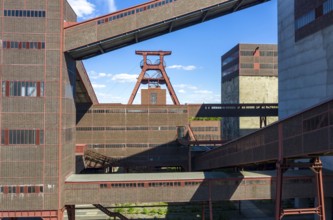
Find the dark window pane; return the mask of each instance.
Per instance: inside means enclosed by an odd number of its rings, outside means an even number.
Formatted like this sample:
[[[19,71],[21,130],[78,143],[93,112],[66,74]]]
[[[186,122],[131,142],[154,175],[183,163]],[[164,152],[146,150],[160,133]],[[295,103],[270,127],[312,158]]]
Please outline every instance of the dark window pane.
[[[4,16],[7,16],[7,10],[4,10]]]

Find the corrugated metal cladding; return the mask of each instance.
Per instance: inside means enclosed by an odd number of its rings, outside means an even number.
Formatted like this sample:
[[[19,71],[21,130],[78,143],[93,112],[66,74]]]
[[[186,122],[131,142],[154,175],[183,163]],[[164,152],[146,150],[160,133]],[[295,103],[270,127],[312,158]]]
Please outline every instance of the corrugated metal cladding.
[[[63,45],[62,33],[64,20],[75,21],[77,17],[67,3],[63,5],[60,0],[20,0],[10,1],[0,0],[0,11],[12,14],[1,18],[1,40],[13,43],[9,45],[1,45],[3,51],[2,55],[1,78],[2,82],[42,82],[44,86],[42,95],[34,96],[34,87],[24,87],[26,92],[13,96],[2,93],[0,114],[1,128],[0,165],[0,186],[3,191],[0,195],[0,210],[60,210],[64,205],[64,200],[58,196],[63,194],[63,185],[66,176],[74,171],[75,116],[75,108],[71,90],[75,81],[75,62],[65,57],[63,51]],[[34,130],[34,136],[27,136],[28,132],[23,131]],[[20,84],[22,90],[25,84]]]

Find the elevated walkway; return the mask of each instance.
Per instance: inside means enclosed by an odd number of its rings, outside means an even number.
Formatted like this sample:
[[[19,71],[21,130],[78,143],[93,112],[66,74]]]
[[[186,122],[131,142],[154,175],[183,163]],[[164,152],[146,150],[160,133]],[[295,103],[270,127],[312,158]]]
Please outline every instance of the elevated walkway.
[[[241,167],[247,165],[279,161],[280,155],[282,159],[287,159],[313,157],[325,155],[333,155],[333,99],[283,120],[268,126],[251,134],[227,143],[224,145],[199,155],[193,159],[193,170],[206,170],[217,169],[223,167]]]
[[[235,200],[262,200],[275,198],[276,171],[263,171],[261,172],[241,172],[232,174],[220,172],[201,172],[179,173],[152,173],[130,174],[100,174],[72,175],[65,181],[65,203],[68,205],[89,204],[138,203],[167,202],[189,202],[212,201]],[[284,183],[285,189],[283,193],[283,198],[310,198],[316,196],[315,183],[315,178],[312,172],[305,170],[287,171],[284,176]],[[325,179],[325,196],[330,198],[333,194],[330,186],[333,179],[332,174],[326,172]]]
[[[79,60],[91,57],[142,41],[171,32],[193,25],[244,9],[267,1],[268,0],[191,0],[190,5],[188,0],[155,0],[100,17],[83,22],[74,24],[68,24],[65,30],[65,50],[75,59]]]

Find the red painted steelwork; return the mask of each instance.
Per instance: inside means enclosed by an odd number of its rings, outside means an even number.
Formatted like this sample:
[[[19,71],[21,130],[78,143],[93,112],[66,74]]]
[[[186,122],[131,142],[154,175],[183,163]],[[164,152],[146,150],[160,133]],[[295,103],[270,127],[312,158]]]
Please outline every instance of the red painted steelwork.
[[[75,205],[66,205],[65,207],[67,211],[68,220],[75,220]]]
[[[156,82],[160,84],[166,84],[166,85],[168,89],[172,100],[175,105],[180,105],[180,103],[173,88],[165,70],[164,65],[164,56],[172,54],[171,53],[171,51],[136,51],[137,56],[138,55],[142,55],[143,57],[143,63],[142,70],[138,78],[137,82],[135,86],[128,102],[129,105],[133,104],[134,99],[141,84],[152,82]],[[159,78],[149,78],[145,77],[145,73],[149,70],[156,70],[161,72],[162,76]],[[157,64],[148,64],[147,61],[147,56],[159,56],[161,61]]]
[[[77,144],[75,147],[75,155],[84,155],[84,152],[87,148],[88,147],[84,144]]]
[[[282,199],[282,194],[283,186],[282,188],[283,173],[287,167],[296,167],[292,165],[295,165],[298,167],[295,163],[291,164],[286,163],[283,159],[277,162],[277,170],[276,193],[276,209],[275,220],[281,220],[284,216],[291,215],[297,215],[314,214],[318,215],[320,220],[326,220],[325,212],[324,191],[323,185],[322,168],[322,164],[319,157],[315,157],[313,163],[309,166],[309,163],[305,163],[299,167],[304,167],[308,166],[315,174],[316,178],[317,198],[317,207],[310,208],[288,209],[282,209],[281,203]],[[280,150],[283,147],[279,147]]]
[[[58,217],[58,211],[54,211],[56,210],[52,211],[1,211],[0,214],[0,218],[13,218],[30,217],[40,217],[44,219],[57,219]]]

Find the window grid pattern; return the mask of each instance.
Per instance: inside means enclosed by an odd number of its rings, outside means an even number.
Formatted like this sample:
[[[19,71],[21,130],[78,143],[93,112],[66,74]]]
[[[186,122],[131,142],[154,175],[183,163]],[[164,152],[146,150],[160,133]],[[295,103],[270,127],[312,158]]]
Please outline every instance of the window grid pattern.
[[[89,110],[85,112],[85,111],[81,113],[87,113],[92,114],[90,113],[99,114],[104,114],[123,113],[178,113],[180,114],[187,113],[187,109],[89,109]]]
[[[44,95],[44,82],[39,82],[41,81],[36,82],[22,81],[3,81],[2,84],[2,95],[5,96],[12,96],[31,97],[43,97]]]
[[[31,130],[12,130],[4,129],[0,132],[2,132],[1,139],[1,143],[4,145],[37,145],[44,144],[44,131],[42,130],[37,129]]]
[[[166,4],[167,4],[177,1],[175,0],[164,0],[162,1],[148,5],[149,6],[145,6],[135,9],[131,9],[127,11],[104,18],[97,21],[97,25],[102,24],[128,16],[148,10],[162,6]]]
[[[166,130],[173,131],[174,131],[178,128],[175,126],[154,126],[150,127],[142,126],[136,126],[130,127],[130,126],[128,127],[77,127],[76,130],[79,131],[106,131],[104,130],[113,131],[145,131],[149,130],[160,131],[168,131]]]
[[[45,42],[28,42],[10,41],[3,41],[2,45],[3,49],[45,49]]]
[[[4,16],[7,17],[46,17],[46,13],[45,11],[37,10],[4,10]]]
[[[312,10],[310,11],[299,18],[295,21],[295,28],[296,30],[301,28],[309,24],[315,20],[316,19],[315,10]]]
[[[41,185],[8,185],[6,186],[0,186],[0,194],[16,194],[21,193],[19,194],[26,193],[32,194],[30,193],[43,193],[44,191],[44,187]]]

